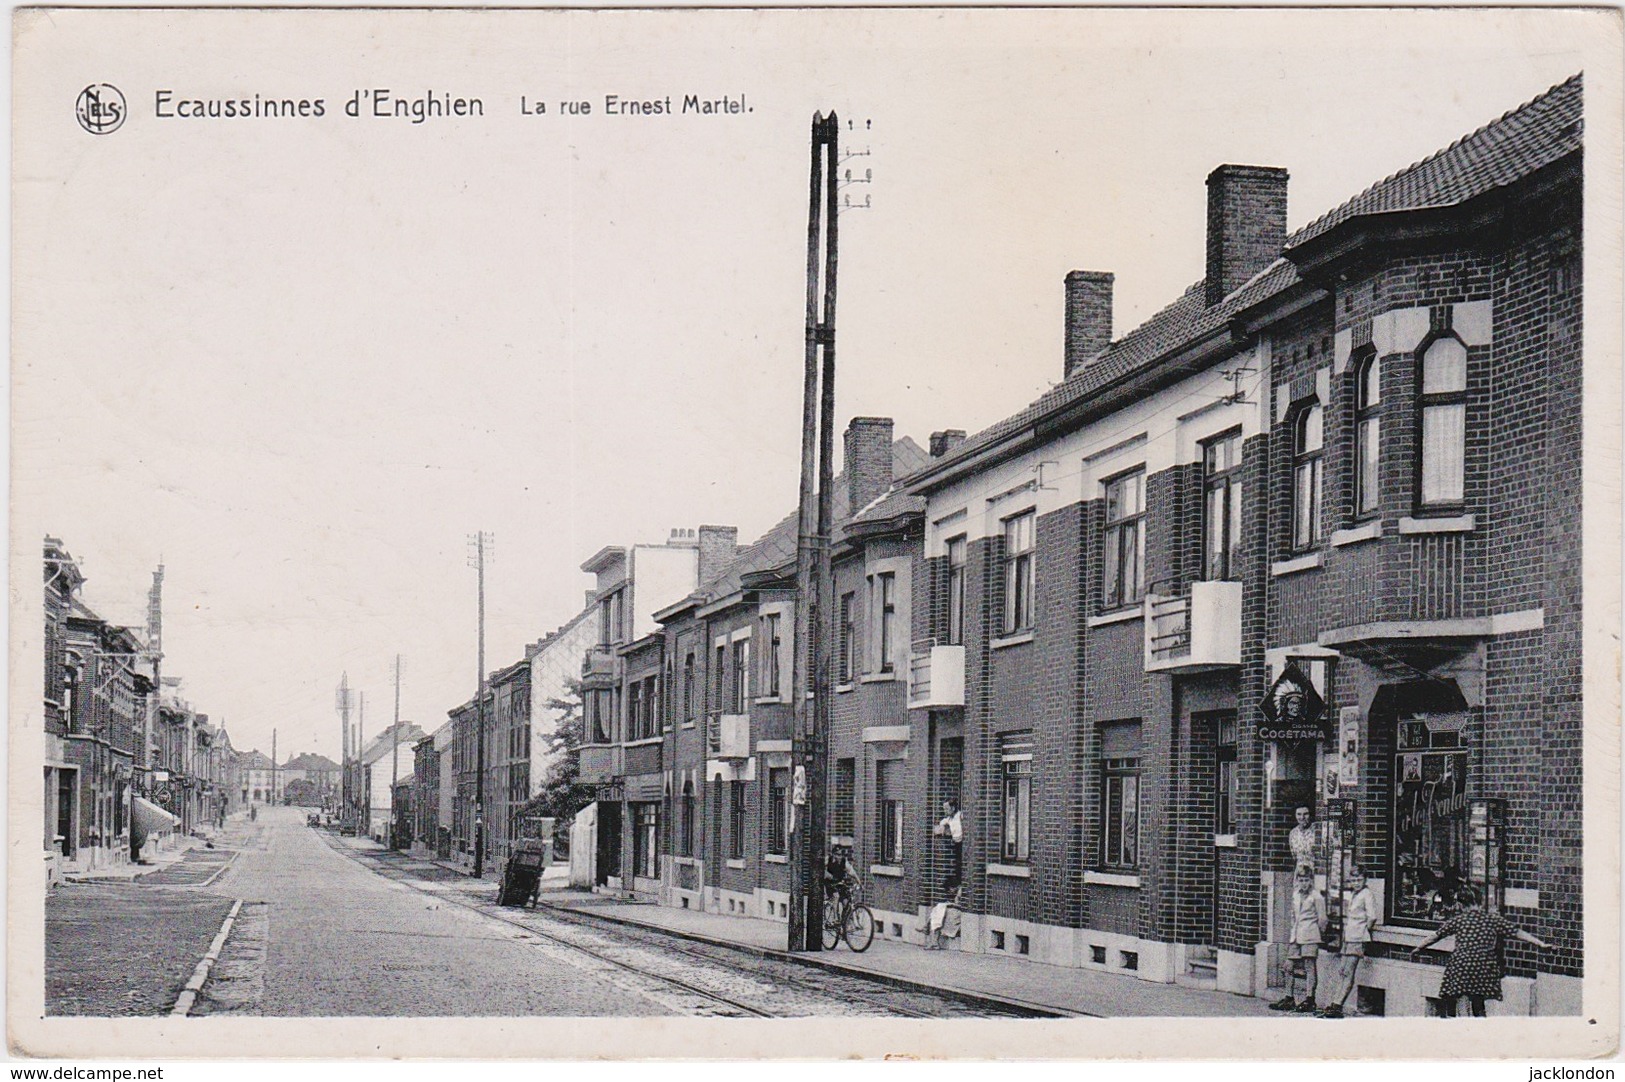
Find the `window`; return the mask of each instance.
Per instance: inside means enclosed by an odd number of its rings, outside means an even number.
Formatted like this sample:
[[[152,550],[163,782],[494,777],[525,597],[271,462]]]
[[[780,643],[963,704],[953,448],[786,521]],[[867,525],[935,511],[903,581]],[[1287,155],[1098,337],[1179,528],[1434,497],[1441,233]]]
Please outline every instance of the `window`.
[[[855,758],[844,758],[836,761],[832,796],[831,817],[831,834],[841,837],[850,837],[854,834],[855,818]]]
[[[717,644],[715,652],[715,663],[713,667],[712,680],[711,708],[714,712],[721,713],[725,708],[726,699],[725,694],[727,651],[726,644]]]
[[[853,606],[854,596],[851,592],[841,595],[839,610],[837,677],[840,684],[851,684],[855,667],[854,662],[855,640],[853,620]]]
[[[1031,628],[1033,621],[1033,566],[1035,531],[1035,513],[1027,512],[1004,521],[1004,552],[1005,594],[1003,630],[1006,635]]]
[[[764,678],[764,694],[775,699],[781,696],[780,652],[782,647],[781,626],[781,615],[775,612],[767,614],[765,619],[766,647],[763,658]]]
[[[1241,538],[1241,433],[1237,431],[1220,436],[1204,444],[1204,580],[1234,580],[1239,574],[1239,557]]]
[[[1422,358],[1421,407],[1420,501],[1423,507],[1459,506],[1464,500],[1464,483],[1467,355],[1464,345],[1455,337],[1441,337],[1428,346]]]
[[[1002,770],[1001,855],[1005,862],[1024,862],[1029,858],[1032,761],[1033,742],[1031,731],[1006,734],[999,739]]]
[[[1380,366],[1377,358],[1373,355],[1365,358],[1356,368],[1355,398],[1355,458],[1354,462],[1355,518],[1365,518],[1374,515],[1379,509],[1380,423],[1381,401]]]
[[[683,706],[684,716],[687,724],[691,725],[695,722],[697,715],[697,704],[695,694],[695,678],[696,660],[695,653],[691,650],[685,656],[683,671]]]
[[[640,802],[633,805],[635,822],[633,864],[634,876],[654,879],[658,873],[658,854],[659,804],[655,802]]]
[[[1293,494],[1292,547],[1294,551],[1304,551],[1318,543],[1322,538],[1321,515],[1323,428],[1323,413],[1319,403],[1311,403],[1297,412],[1293,422]]]
[[[1138,757],[1110,757],[1103,760],[1103,795],[1102,866],[1110,869],[1131,870],[1137,869],[1139,821],[1138,787],[1140,764]]]
[[[684,781],[681,800],[679,853],[684,856],[693,856],[695,851],[695,840],[697,827],[696,804],[693,781]]]
[[[1393,845],[1387,901],[1390,915],[1398,922],[1425,925],[1438,923],[1454,912],[1454,886],[1469,879],[1470,862],[1466,727],[1472,715],[1462,712],[1403,717],[1397,722],[1393,796]]]
[[[643,687],[643,682],[640,680],[630,683],[628,705],[628,739],[633,740],[640,739],[643,735],[644,710]]]
[[[596,689],[587,692],[585,696],[585,705],[587,710],[590,735],[589,742],[595,744],[608,744],[611,738],[610,692],[606,689]]]
[[[788,786],[789,768],[770,768],[769,773],[769,831],[768,852],[772,854],[788,854]]]
[[[895,573],[876,574],[871,580],[871,591],[872,611],[876,613],[878,650],[878,672],[889,673],[894,671],[893,657],[896,640],[896,626],[897,622]]]
[[[742,781],[734,781],[729,784],[730,795],[729,806],[729,858],[737,860],[744,860],[746,849],[746,783]]]
[[[1105,483],[1105,531],[1104,535],[1102,605],[1106,610],[1132,605],[1144,597],[1144,472],[1136,471]]]
[[[880,864],[899,865],[903,858],[904,806],[902,798],[901,760],[878,760],[875,764],[875,796],[877,851]]]
[[[1216,718],[1216,789],[1217,800],[1214,833],[1231,836],[1237,832],[1237,812],[1239,792],[1239,777],[1237,771],[1237,720],[1235,714],[1222,714]]]
[[[734,641],[732,650],[733,660],[733,714],[744,714],[748,712],[750,693],[750,639],[742,638]]]
[[[948,579],[948,613],[947,640],[949,644],[961,644],[964,640],[964,620],[966,557],[966,538],[962,536],[950,540],[947,545]]]

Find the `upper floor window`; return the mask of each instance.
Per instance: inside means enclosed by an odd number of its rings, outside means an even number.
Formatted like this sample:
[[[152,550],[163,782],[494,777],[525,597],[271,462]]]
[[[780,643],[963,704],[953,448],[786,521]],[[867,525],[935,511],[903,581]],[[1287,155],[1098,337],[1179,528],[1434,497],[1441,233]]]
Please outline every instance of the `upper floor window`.
[[[853,680],[855,643],[853,612],[854,595],[850,592],[841,596],[839,604],[839,613],[837,652],[837,682],[843,684],[849,684]]]
[[[1138,470],[1106,482],[1104,487],[1105,517],[1102,599],[1103,608],[1110,609],[1127,606],[1142,600],[1144,591],[1144,471]]]
[[[1005,589],[1003,633],[1010,634],[1031,628],[1033,624],[1033,608],[1035,527],[1035,513],[1030,511],[1004,520],[1004,581]]]
[[[776,698],[781,696],[781,679],[780,654],[782,647],[781,614],[776,612],[765,615],[766,647],[763,653],[764,685],[763,691],[766,696]]]
[[[1465,428],[1467,376],[1467,353],[1464,345],[1455,337],[1441,337],[1428,346],[1422,357],[1420,407],[1421,411],[1420,502],[1423,507],[1456,506],[1464,502]]]
[[[895,573],[888,572],[873,576],[871,580],[871,599],[875,616],[878,654],[877,668],[882,674],[894,671],[893,655],[896,643],[897,625],[896,588]]]
[[[711,685],[712,689],[711,700],[712,709],[720,714],[725,708],[725,693],[727,658],[727,649],[725,644],[718,644],[715,649],[715,660],[711,677]]]
[[[733,692],[732,713],[737,714],[747,713],[750,696],[750,639],[742,638],[733,642]]]
[[[960,536],[947,541],[948,584],[947,613],[947,641],[951,644],[963,644],[964,636],[966,558],[966,537]]]
[[[1292,548],[1296,551],[1308,550],[1322,539],[1321,512],[1322,496],[1323,410],[1318,402],[1313,402],[1298,410],[1293,420],[1293,493]]]
[[[1204,444],[1204,580],[1228,580],[1238,577],[1241,536],[1241,432],[1235,431],[1218,437]]]
[[[696,689],[695,684],[696,662],[695,653],[691,650],[685,656],[683,671],[683,705],[684,717],[688,723],[692,724],[697,715]]]
[[[1380,366],[1377,358],[1371,354],[1356,367],[1355,384],[1355,447],[1354,466],[1355,514],[1358,519],[1371,516],[1379,511],[1379,483],[1381,408]]]

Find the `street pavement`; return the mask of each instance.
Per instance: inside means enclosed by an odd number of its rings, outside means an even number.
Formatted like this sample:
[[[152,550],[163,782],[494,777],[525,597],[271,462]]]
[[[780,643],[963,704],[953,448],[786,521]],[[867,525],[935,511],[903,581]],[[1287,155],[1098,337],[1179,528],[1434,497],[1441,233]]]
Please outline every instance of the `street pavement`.
[[[373,873],[328,844],[326,833],[306,826],[303,809],[262,808],[263,848],[245,850],[208,891],[265,904],[262,991],[256,1013],[272,1016],[512,1016],[535,1015],[642,1016],[673,1014],[672,1008],[620,985],[584,978],[584,971],[537,947],[532,936]]]

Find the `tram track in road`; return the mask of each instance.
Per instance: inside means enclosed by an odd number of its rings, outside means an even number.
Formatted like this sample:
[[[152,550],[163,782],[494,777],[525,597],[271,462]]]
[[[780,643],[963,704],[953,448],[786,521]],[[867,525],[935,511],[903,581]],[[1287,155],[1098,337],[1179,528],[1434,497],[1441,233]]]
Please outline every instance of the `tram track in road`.
[[[435,889],[437,884],[466,882],[466,876],[437,864],[414,861],[393,853],[361,851],[328,837],[329,846],[392,882],[520,930],[556,949],[569,950],[638,980],[659,982],[675,998],[674,1009],[699,1015],[772,1018],[828,1015],[931,1019],[959,1017],[992,1018],[1039,1017],[1044,1012],[891,984],[730,945],[692,942],[658,929],[648,929],[551,906],[542,911],[505,909],[494,902],[495,884],[491,885],[492,900],[482,900],[461,889]],[[557,926],[568,926],[583,934],[564,933]],[[693,973],[672,972],[686,967]]]

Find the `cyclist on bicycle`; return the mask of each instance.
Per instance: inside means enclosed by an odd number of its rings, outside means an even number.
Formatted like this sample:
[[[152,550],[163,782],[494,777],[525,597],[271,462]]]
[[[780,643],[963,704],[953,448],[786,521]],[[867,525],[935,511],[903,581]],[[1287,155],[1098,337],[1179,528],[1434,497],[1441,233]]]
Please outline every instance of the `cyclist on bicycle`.
[[[858,880],[857,872],[851,862],[849,848],[838,844],[831,847],[824,872],[824,884],[826,897],[836,898],[843,907],[850,902],[853,888]]]

